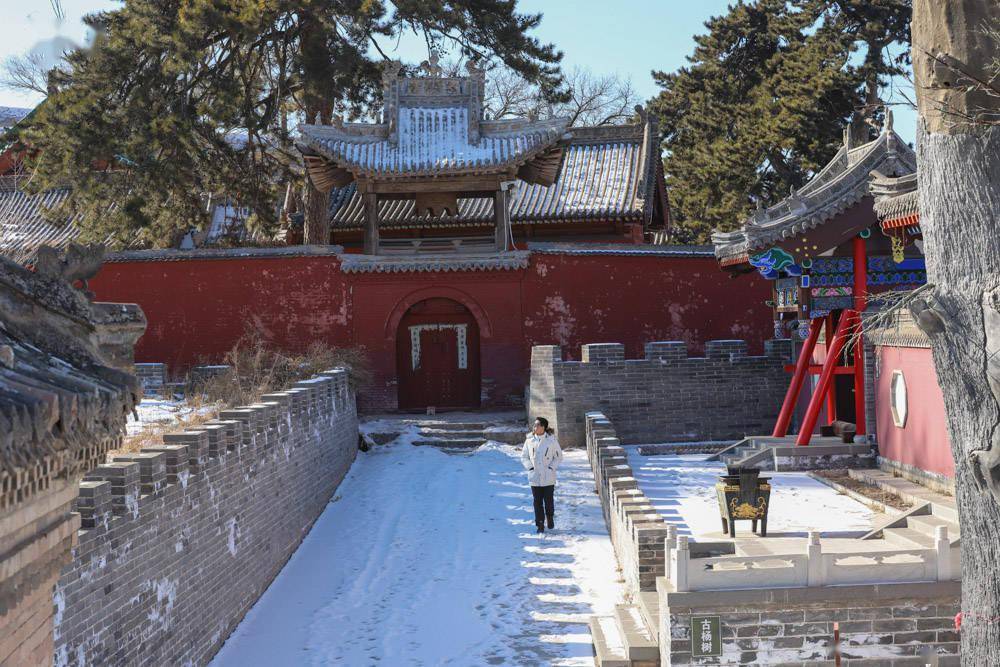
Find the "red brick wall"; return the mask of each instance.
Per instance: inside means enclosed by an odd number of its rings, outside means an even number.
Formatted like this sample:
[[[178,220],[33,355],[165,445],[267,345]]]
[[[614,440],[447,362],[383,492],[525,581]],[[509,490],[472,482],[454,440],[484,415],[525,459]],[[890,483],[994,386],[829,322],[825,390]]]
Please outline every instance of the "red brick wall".
[[[752,354],[762,352],[762,341],[771,336],[770,311],[762,302],[770,296],[767,282],[751,275],[731,280],[710,257],[532,254],[528,269],[487,272],[380,273],[342,274],[337,257],[254,257],[112,262],[89,285],[100,300],[138,303],[146,314],[150,326],[136,348],[136,361],[167,363],[172,373],[198,363],[217,361],[250,325],[277,345],[300,350],[316,339],[336,345],[359,345],[369,351],[376,375],[376,384],[363,394],[364,408],[395,408],[395,328],[408,305],[422,298],[449,297],[466,304],[480,322],[484,406],[517,405],[528,379],[530,347],[537,344],[562,344],[566,358],[578,358],[580,344],[595,342],[623,342],[629,356],[640,356],[643,344],[652,340],[685,340],[691,354],[700,352],[705,340],[746,338]]]

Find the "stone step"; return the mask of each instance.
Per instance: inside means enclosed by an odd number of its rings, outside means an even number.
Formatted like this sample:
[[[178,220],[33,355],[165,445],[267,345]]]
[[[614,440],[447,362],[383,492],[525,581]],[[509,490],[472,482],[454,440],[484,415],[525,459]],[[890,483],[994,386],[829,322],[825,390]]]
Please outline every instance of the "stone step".
[[[658,641],[660,616],[659,609],[659,594],[655,591],[638,592],[639,609],[646,627],[650,632],[654,641]]]
[[[448,439],[457,438],[481,438],[484,434],[484,430],[468,429],[449,429],[427,428],[421,428],[418,435],[430,438]]]
[[[427,439],[415,440],[411,443],[416,446],[427,446],[452,449],[461,448],[471,449],[482,446],[486,442],[481,438],[462,438],[448,439],[437,438],[433,439]]]
[[[588,623],[592,640],[595,667],[629,667],[630,662],[622,639],[613,616],[591,616]]]
[[[870,470],[850,470],[849,475],[860,481],[873,485],[887,492],[896,495],[906,501],[915,504],[923,502],[940,502],[945,505],[952,504],[944,495],[905,479],[877,469]]]
[[[898,545],[901,549],[922,548],[930,548],[934,547],[935,542],[934,538],[923,533],[913,528],[908,527],[904,528],[887,528],[883,530],[883,535],[886,542]]]
[[[953,502],[944,502],[932,501],[932,510],[933,514],[955,524],[959,524],[959,517],[957,507]]]
[[[420,421],[415,424],[421,429],[431,429],[445,431],[469,431],[474,430],[481,433],[486,429],[487,425],[481,422],[456,422],[434,421]]]
[[[493,426],[487,428],[483,434],[486,439],[513,445],[522,445],[527,436],[526,428],[520,426]]]
[[[659,659],[659,645],[646,627],[640,611],[635,605],[615,605],[614,619],[624,643],[627,655],[630,661],[655,661]]]
[[[953,542],[960,538],[960,529],[958,524],[935,514],[928,515],[908,516],[907,527],[915,529],[931,537],[935,537],[937,526],[945,526],[948,530],[949,541]]]
[[[733,452],[738,448],[742,446],[747,446],[748,442],[751,446],[753,442],[752,438],[745,438],[735,442],[729,446],[710,456],[705,460],[712,461],[724,461],[723,457]]]

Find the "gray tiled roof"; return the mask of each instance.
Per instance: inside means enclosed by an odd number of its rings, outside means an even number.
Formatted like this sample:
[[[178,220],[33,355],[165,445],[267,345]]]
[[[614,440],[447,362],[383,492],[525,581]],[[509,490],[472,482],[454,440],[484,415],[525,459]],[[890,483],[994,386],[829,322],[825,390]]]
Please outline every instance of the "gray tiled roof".
[[[7,464],[0,471],[0,498],[12,488],[8,472],[19,467],[27,480],[31,480],[31,471],[48,459],[52,473],[65,476],[79,473],[108,438],[124,431],[126,416],[139,400],[140,388],[135,378],[120,370],[107,366],[97,351],[97,343],[86,335],[98,325],[107,322],[107,311],[99,310],[67,282],[30,271],[0,256],[0,311],[4,312],[0,335],[0,459]]]
[[[46,219],[47,212],[63,203],[70,196],[70,190],[65,188],[52,190],[37,194],[28,194],[15,185],[15,178],[5,176],[0,178],[0,254],[22,264],[29,261],[38,247],[45,244],[60,248],[64,247],[77,236],[79,230],[71,223],[57,226]]]
[[[529,122],[509,121],[480,122],[481,135],[475,140],[469,136],[469,110],[464,107],[440,108],[400,108],[397,137],[389,139],[390,124],[345,124],[341,126],[313,125],[299,125],[298,130],[300,143],[358,175],[377,174],[409,175],[461,173],[481,173],[509,165],[518,165],[528,160],[536,153],[559,141],[568,125],[568,118]]]
[[[900,177],[890,177],[877,173],[873,175],[870,187],[872,194],[875,198],[874,209],[880,220],[885,220],[918,214],[917,172]]]
[[[908,309],[899,307],[888,315],[877,311],[865,315],[865,338],[876,346],[931,348],[930,340],[927,335],[917,327]]]
[[[916,154],[889,126],[876,139],[855,148],[842,146],[831,162],[819,172],[803,187],[772,207],[757,210],[736,232],[715,232],[712,237],[716,255],[721,261],[743,257],[748,253],[765,249],[795,235],[818,227],[855,205],[870,194],[870,178],[873,171],[901,175],[916,172]]]
[[[555,184],[546,186],[518,181],[511,196],[510,210],[512,223],[548,223],[592,220],[642,222],[652,204],[650,193],[654,191],[655,181],[659,176],[656,167],[655,137],[650,137],[642,125],[572,128],[573,138],[566,147],[561,171]],[[493,199],[458,199],[458,215],[435,218],[414,215],[414,200],[387,200],[379,203],[380,226],[397,228],[442,226],[450,227],[488,225],[493,223]],[[363,227],[363,203],[353,184],[331,191],[331,222],[334,229],[359,229]]]

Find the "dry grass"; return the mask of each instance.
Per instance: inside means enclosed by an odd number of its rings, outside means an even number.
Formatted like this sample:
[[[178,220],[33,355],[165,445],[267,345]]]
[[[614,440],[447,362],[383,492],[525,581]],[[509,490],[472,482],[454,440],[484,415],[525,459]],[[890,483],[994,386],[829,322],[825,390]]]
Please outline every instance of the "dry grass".
[[[366,356],[357,348],[331,348],[316,342],[303,353],[292,353],[270,347],[258,334],[252,332],[243,336],[225,356],[221,364],[230,367],[221,373],[207,379],[188,393],[184,406],[191,411],[177,418],[146,425],[140,433],[126,437],[121,447],[108,453],[109,461],[115,455],[137,452],[143,448],[163,444],[162,434],[197,426],[216,418],[222,409],[255,403],[265,394],[285,390],[298,381],[310,378],[323,371],[338,367],[347,367],[351,386],[356,390],[371,383],[372,375]]]
[[[911,504],[894,494],[852,478],[845,469],[815,470],[815,474],[835,482],[865,497],[899,510],[907,510],[911,508]]]
[[[310,378],[323,371],[342,366],[348,369],[350,381],[355,390],[370,383],[371,373],[367,359],[361,351],[355,348],[332,348],[317,342],[310,345],[305,353],[292,353],[270,347],[258,334],[252,332],[245,335],[225,356],[220,364],[228,366],[227,370],[206,380],[196,391],[203,394],[207,400],[230,406],[244,405],[255,402],[264,394],[286,389],[298,381]]]

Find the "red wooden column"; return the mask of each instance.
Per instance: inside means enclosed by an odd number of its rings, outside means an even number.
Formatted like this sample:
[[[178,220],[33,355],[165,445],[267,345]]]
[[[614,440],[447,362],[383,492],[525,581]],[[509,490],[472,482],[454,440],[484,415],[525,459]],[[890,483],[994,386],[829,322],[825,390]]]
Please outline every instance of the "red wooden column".
[[[816,318],[811,321],[809,334],[797,360],[796,367],[771,437],[786,437],[789,424],[805,377],[811,362],[812,356],[823,322],[823,318]]]
[[[808,445],[817,422],[822,404],[830,388],[835,369],[838,365],[839,357],[843,351],[849,331],[849,324],[855,320],[855,312],[845,309],[842,313],[832,341],[828,343],[827,356],[820,375],[816,389],[810,400],[803,423],[795,443],[802,446]],[[814,322],[821,322],[821,318],[817,318]]]
[[[867,302],[867,265],[866,242],[864,238],[856,236],[853,241],[854,284],[853,288],[854,296],[854,309],[857,313],[857,336],[855,336],[854,359],[855,417],[857,435],[866,435],[866,428],[865,383],[864,368],[864,348],[862,340],[862,314],[866,308]]]
[[[834,390],[834,383],[831,383],[831,387],[827,392],[826,398],[827,418],[827,424],[832,424],[836,419],[836,394]],[[830,312],[826,317],[825,334],[826,345],[828,353],[832,344],[835,328],[834,312]]]

